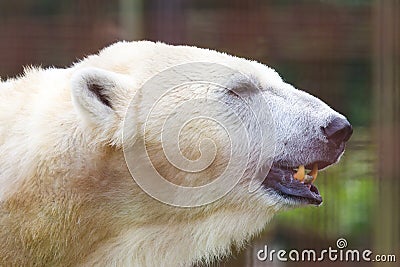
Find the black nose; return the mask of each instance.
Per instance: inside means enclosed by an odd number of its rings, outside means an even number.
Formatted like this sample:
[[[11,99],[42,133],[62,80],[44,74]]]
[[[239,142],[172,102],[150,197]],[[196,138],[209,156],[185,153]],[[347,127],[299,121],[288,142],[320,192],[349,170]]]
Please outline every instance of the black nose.
[[[337,117],[330,121],[326,127],[322,127],[322,129],[324,133],[328,140],[338,146],[344,142],[348,141],[351,136],[353,132],[353,129],[350,123],[345,118]]]

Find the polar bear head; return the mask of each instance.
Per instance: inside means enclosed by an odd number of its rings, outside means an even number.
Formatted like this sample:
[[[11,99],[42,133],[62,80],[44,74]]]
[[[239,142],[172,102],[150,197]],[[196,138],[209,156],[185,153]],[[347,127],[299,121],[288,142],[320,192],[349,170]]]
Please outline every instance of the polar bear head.
[[[347,119],[318,99],[285,83],[274,70],[260,63],[205,49],[142,41],[138,42],[119,42],[65,69],[30,69],[21,78],[0,83],[4,95],[0,115],[7,126],[0,130],[0,194],[3,225],[10,226],[0,234],[0,255],[10,260],[8,265],[25,265],[32,262],[57,265],[98,264],[142,266],[188,265],[201,259],[208,259],[228,252],[232,243],[238,245],[262,229],[273,214],[281,209],[308,204],[319,205],[322,199],[314,183],[318,171],[338,161],[353,130]],[[307,175],[305,169],[314,169]]]
[[[336,163],[344,152],[345,144],[352,134],[352,128],[347,119],[317,98],[295,88],[286,82],[272,69],[257,62],[235,57],[210,50],[184,46],[172,46],[160,43],[137,42],[133,43],[118,43],[72,67],[71,86],[73,103],[84,133],[90,133],[90,141],[105,147],[111,147],[114,154],[102,157],[107,159],[107,168],[113,171],[112,179],[126,181],[108,191],[124,196],[123,206],[134,214],[147,214],[138,221],[167,223],[175,238],[195,235],[196,245],[188,241],[178,248],[187,252],[188,258],[196,259],[200,256],[188,250],[194,246],[205,255],[219,255],[233,242],[238,244],[261,229],[273,214],[281,209],[309,204],[320,205],[323,200],[313,182],[319,170]],[[133,230],[128,240],[135,239]],[[313,169],[308,175],[304,169]]]
[[[239,199],[266,203],[281,207],[309,204],[319,205],[323,200],[313,182],[319,170],[337,162],[344,151],[345,144],[352,133],[352,128],[346,118],[318,99],[285,83],[274,70],[262,64],[209,50],[183,46],[170,46],[159,43],[119,43],[104,50],[98,55],[76,65],[72,78],[72,95],[75,108],[90,132],[94,130],[100,134],[94,137],[122,148],[131,175],[139,186],[152,197],[168,204],[191,207],[207,204],[225,196],[234,203]],[[308,176],[303,169],[314,169]]]

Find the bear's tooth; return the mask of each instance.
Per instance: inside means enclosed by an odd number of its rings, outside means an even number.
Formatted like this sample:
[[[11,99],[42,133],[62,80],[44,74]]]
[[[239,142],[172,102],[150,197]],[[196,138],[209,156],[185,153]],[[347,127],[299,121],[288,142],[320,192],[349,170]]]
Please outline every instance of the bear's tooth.
[[[304,180],[302,181],[306,184],[311,184],[313,180],[313,176],[306,174]]]
[[[292,176],[296,179],[300,181],[303,181],[305,177],[305,169],[304,165],[300,165],[297,171],[297,172]]]
[[[316,180],[318,173],[318,165],[316,162],[313,166],[313,168],[311,172],[308,174],[313,177],[312,183],[313,182]]]

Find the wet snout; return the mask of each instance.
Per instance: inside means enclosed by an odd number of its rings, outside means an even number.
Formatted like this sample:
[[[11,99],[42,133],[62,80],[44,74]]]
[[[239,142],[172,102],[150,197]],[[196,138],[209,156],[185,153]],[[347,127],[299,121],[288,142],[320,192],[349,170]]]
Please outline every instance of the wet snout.
[[[353,132],[353,128],[349,122],[346,118],[337,116],[332,119],[325,127],[321,127],[323,132],[325,136],[329,142],[337,147],[341,146],[344,143],[348,141],[351,136]]]

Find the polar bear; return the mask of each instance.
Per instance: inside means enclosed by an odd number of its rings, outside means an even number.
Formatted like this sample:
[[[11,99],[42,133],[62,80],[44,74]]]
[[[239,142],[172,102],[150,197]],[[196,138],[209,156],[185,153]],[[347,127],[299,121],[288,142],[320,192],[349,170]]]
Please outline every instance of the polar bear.
[[[66,69],[27,68],[21,77],[0,82],[0,263],[9,266],[189,266],[200,261],[208,262],[228,254],[232,245],[240,246],[262,229],[275,213],[283,209],[307,205],[321,205],[322,199],[313,182],[319,170],[336,163],[344,152],[345,144],[352,134],[352,128],[347,119],[318,99],[285,83],[274,70],[260,63],[202,48],[169,45],[159,42],[140,41],[116,43]],[[153,191],[146,182],[151,175],[140,169],[146,158],[161,177],[180,188],[204,188],[222,175],[230,158],[234,158],[230,174],[217,186],[218,196],[213,195],[214,190],[192,191],[186,195],[157,188]],[[194,164],[208,151],[215,151],[208,165],[195,167],[196,171],[184,170],[181,163]],[[194,113],[212,112],[223,121],[225,126]],[[258,172],[264,175],[253,191],[248,189]],[[202,78],[213,77],[206,83],[198,81],[188,83],[194,73]],[[177,142],[162,135],[176,127]],[[183,107],[185,102],[187,111],[197,119],[192,120],[186,116],[188,112],[177,112],[176,108]],[[146,151],[129,150],[144,140]],[[174,87],[161,95],[156,92],[165,85]],[[171,163],[174,153],[182,156],[177,164]],[[159,77],[151,87],[144,86],[153,77]],[[232,71],[228,76],[217,72],[222,68]],[[231,184],[223,193],[218,191],[225,183]],[[213,83],[216,78],[226,82],[223,86]],[[182,66],[191,67],[188,74]],[[167,72],[168,76],[156,76]],[[313,169],[308,175],[305,169]]]

